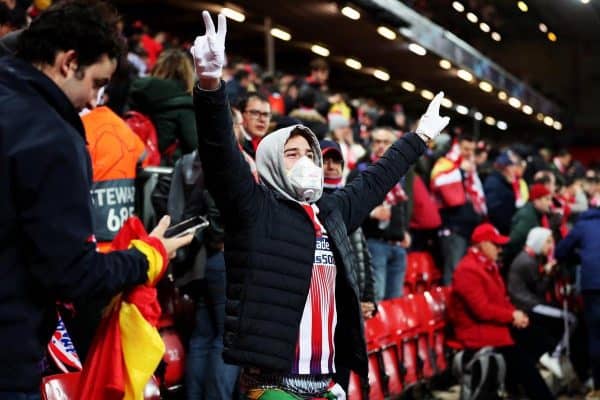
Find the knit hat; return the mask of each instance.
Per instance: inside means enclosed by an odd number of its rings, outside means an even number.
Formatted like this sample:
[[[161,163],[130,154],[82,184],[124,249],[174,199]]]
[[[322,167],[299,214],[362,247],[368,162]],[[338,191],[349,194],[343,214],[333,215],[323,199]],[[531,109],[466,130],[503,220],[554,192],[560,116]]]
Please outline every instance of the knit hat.
[[[530,201],[533,201],[546,196],[551,195],[551,193],[549,189],[544,185],[540,183],[535,183],[537,184],[532,185],[530,189],[529,197]]]
[[[536,227],[531,229],[528,235],[526,242],[526,246],[533,250],[536,255],[540,255],[544,244],[547,239],[553,233],[550,229],[542,227]]]
[[[516,161],[515,156],[511,150],[507,150],[500,153],[500,154],[495,160],[495,164],[500,168],[502,168],[516,164]]]
[[[333,131],[340,128],[346,128],[350,126],[350,121],[348,118],[341,114],[335,113],[331,113],[328,115],[329,125],[329,131]]]

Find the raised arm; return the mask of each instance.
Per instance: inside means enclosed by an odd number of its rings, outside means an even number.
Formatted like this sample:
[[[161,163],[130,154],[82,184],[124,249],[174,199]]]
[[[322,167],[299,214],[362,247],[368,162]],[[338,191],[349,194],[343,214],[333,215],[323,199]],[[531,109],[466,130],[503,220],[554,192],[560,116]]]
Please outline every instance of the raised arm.
[[[204,10],[203,17],[206,28],[205,35],[197,37],[191,50],[194,60],[194,65],[199,81],[194,90],[194,100],[198,138],[198,151],[203,164],[206,186],[213,197],[225,220],[250,218],[254,215],[253,208],[257,206],[256,195],[259,189],[239,148],[234,135],[231,114],[224,84],[220,79],[224,62],[224,46],[226,31],[225,15],[218,15],[218,32],[216,31],[209,13]]]
[[[349,231],[354,231],[363,221],[374,207],[382,203],[386,195],[423,153],[426,148],[426,142],[436,137],[449,123],[449,117],[440,117],[439,112],[444,93],[440,91],[432,101],[419,122],[416,133],[409,133],[392,145],[380,160],[358,175],[359,176],[343,189],[335,192],[333,196],[342,215]]]

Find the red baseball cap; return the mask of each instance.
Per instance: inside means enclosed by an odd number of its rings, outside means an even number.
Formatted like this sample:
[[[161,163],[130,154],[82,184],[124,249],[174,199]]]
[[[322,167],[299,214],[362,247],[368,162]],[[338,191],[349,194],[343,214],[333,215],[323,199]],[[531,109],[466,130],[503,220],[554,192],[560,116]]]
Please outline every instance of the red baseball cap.
[[[536,183],[531,186],[530,191],[529,200],[532,201],[546,196],[551,195],[551,193],[549,189],[544,185],[540,183]]]
[[[489,241],[496,244],[501,245],[507,244],[510,240],[510,237],[501,235],[497,229],[493,225],[489,223],[483,223],[475,228],[471,238],[472,242],[476,243],[480,243],[485,241]]]

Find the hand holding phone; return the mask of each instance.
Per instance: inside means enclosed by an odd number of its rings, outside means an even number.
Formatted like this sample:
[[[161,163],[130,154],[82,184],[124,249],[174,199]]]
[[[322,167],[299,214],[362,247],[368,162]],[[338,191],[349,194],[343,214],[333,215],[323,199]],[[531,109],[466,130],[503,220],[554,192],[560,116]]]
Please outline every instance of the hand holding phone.
[[[198,230],[203,230],[209,226],[209,221],[205,218],[201,216],[195,216],[170,227],[165,231],[164,236],[166,238],[180,237],[184,236],[188,234],[194,234]]]
[[[176,251],[181,247],[188,245],[192,241],[194,236],[188,233],[182,236],[174,237],[165,237],[166,232],[170,224],[170,216],[164,216],[150,234],[150,236],[154,237],[160,240],[164,247],[167,253],[169,258],[172,259],[176,255]]]

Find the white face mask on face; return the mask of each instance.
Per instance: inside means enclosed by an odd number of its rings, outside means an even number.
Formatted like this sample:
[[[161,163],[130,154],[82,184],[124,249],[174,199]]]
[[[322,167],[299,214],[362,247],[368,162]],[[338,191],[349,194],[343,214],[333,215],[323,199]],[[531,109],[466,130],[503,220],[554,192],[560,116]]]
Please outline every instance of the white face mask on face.
[[[303,155],[287,173],[289,182],[294,189],[299,200],[311,203],[316,201],[321,197],[323,189],[323,170],[307,157]]]

